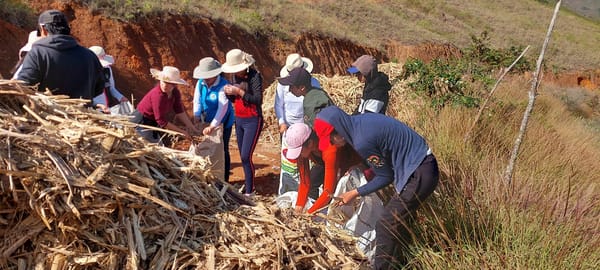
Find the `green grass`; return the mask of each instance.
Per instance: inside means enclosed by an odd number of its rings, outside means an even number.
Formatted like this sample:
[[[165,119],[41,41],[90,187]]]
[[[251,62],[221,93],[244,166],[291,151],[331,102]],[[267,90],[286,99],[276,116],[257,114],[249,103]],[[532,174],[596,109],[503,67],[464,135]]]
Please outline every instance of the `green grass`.
[[[37,18],[32,10],[25,4],[19,0],[0,0],[0,16],[3,20],[20,27],[28,29],[35,29]]]
[[[421,223],[416,228],[417,242],[412,250],[413,258],[410,265],[419,269],[592,269],[600,265],[600,224],[600,205],[599,188],[596,183],[600,176],[600,169],[597,165],[600,160],[600,136],[595,128],[589,124],[589,118],[583,118],[573,111],[573,107],[565,104],[560,89],[545,87],[541,89],[518,160],[512,185],[508,186],[502,176],[526,105],[527,96],[525,90],[529,82],[520,79],[511,81],[501,87],[470,141],[463,145],[462,139],[476,112],[468,109],[445,108],[436,114],[424,107],[414,110],[431,120],[421,122],[416,125],[428,140],[440,162],[443,182],[436,195],[421,213]],[[578,88],[583,96],[594,95]]]
[[[109,16],[129,20],[133,20],[155,12],[165,11],[194,16],[202,16],[234,23],[252,33],[288,38],[300,32],[310,31],[347,39],[361,44],[383,49],[389,40],[395,40],[411,44],[426,42],[449,42],[461,47],[469,44],[471,35],[478,35],[484,31],[489,31],[494,47],[503,47],[532,45],[532,54],[537,54],[543,42],[554,6],[531,0],[522,1],[456,0],[435,1],[395,0],[371,1],[367,0],[347,1],[325,1],[227,0],[211,1],[205,0],[191,1],[139,0],[79,0],[92,9],[102,11]],[[581,17],[565,9],[559,15],[546,59],[549,66],[555,66],[561,69],[593,68],[600,62],[600,54],[596,54],[596,48],[600,41],[600,26],[598,22]]]

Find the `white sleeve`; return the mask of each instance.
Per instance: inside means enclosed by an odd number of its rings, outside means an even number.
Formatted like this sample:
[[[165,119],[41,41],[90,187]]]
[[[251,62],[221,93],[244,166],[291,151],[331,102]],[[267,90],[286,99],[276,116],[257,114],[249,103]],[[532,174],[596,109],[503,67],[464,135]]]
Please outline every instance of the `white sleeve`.
[[[109,67],[108,67],[110,74],[109,82],[110,86],[110,92],[113,97],[120,101],[123,97],[122,93],[115,87],[115,81],[114,81],[112,69]]]
[[[106,101],[107,98],[104,92],[102,92],[102,93],[92,99],[93,103],[94,106],[99,104],[103,104],[103,105],[107,106]]]
[[[277,118],[280,125],[286,123],[285,114],[285,104],[284,97],[285,93],[289,87],[290,86],[286,86],[279,84],[281,83],[277,83],[276,94],[274,105],[275,113]]]
[[[195,118],[200,119],[201,115],[200,101],[201,95],[200,90],[201,84],[199,79],[194,90],[193,103],[193,114]]]
[[[15,72],[12,78],[10,79],[15,80],[19,79],[18,78],[18,76],[21,70],[23,65],[21,64]]]
[[[222,121],[228,109],[228,105],[229,101],[226,95],[222,89],[219,91],[218,98],[218,106],[217,111],[210,125],[214,127],[218,126]]]
[[[380,112],[384,105],[384,102],[374,99],[369,99],[365,101],[364,102],[361,107],[362,107],[361,113],[363,113],[367,111],[371,112],[378,113]]]

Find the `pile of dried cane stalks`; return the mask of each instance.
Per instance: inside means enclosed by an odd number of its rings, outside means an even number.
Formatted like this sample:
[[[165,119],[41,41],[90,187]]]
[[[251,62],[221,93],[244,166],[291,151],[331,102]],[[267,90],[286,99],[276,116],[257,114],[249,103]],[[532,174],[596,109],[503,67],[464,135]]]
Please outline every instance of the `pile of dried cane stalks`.
[[[420,106],[424,99],[411,98],[411,95],[415,96],[406,85],[409,81],[405,81],[402,77],[403,65],[398,63],[385,63],[378,65],[378,70],[388,75],[392,87],[390,91],[390,98],[386,113],[387,115],[403,121],[409,123],[415,120],[416,116],[414,108]],[[356,77],[345,75],[336,75],[332,77],[327,77],[321,74],[312,74],[320,83],[323,90],[328,93],[334,104],[348,113],[351,113],[359,106],[364,86]],[[266,88],[263,94],[264,99],[262,109],[265,124],[261,136],[261,140],[276,144],[280,144],[278,121],[275,114],[274,107],[277,85],[276,81]]]
[[[83,101],[43,95],[10,81],[0,81],[0,191],[0,269],[356,269],[366,266],[365,259],[349,236],[313,221],[308,216],[294,216],[287,210],[280,210],[269,200],[253,203],[231,190],[230,186],[212,178],[209,159],[191,155],[186,152],[145,145],[135,133],[127,119],[104,115],[82,107]]]

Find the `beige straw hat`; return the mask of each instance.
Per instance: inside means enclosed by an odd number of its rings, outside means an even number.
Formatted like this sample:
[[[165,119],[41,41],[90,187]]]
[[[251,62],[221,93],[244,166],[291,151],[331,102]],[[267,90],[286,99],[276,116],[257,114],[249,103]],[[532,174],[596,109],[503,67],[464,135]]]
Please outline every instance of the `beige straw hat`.
[[[114,58],[111,56],[106,54],[104,49],[102,47],[98,46],[92,46],[88,48],[97,55],[96,56],[100,59],[99,60],[103,67],[106,67],[111,65],[114,64]]]
[[[189,84],[186,81],[181,78],[180,72],[178,68],[171,66],[164,66],[162,71],[155,69],[151,68],[150,71],[153,77],[157,79],[158,80],[163,81],[169,83],[185,85]]]
[[[294,53],[287,56],[286,63],[284,67],[280,70],[280,77],[284,77],[288,76],[290,71],[297,67],[303,67],[306,71],[311,72],[312,72],[313,67],[313,63],[310,59],[306,57],[301,57],[298,53]]]
[[[255,63],[254,59],[251,55],[244,52],[239,49],[231,49],[226,55],[226,60],[222,67],[222,71],[225,73],[236,73],[245,69]]]

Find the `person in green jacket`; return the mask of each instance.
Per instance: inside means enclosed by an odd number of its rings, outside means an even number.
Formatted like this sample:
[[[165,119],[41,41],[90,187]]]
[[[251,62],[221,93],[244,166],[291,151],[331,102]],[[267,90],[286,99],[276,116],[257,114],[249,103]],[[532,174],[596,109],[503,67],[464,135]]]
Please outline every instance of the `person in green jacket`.
[[[279,84],[290,86],[290,92],[297,97],[304,96],[303,104],[304,114],[304,121],[309,127],[313,128],[313,123],[317,113],[322,109],[326,107],[334,104],[330,97],[323,89],[312,86],[310,73],[302,67],[296,67],[290,71],[288,76],[279,79]]]

